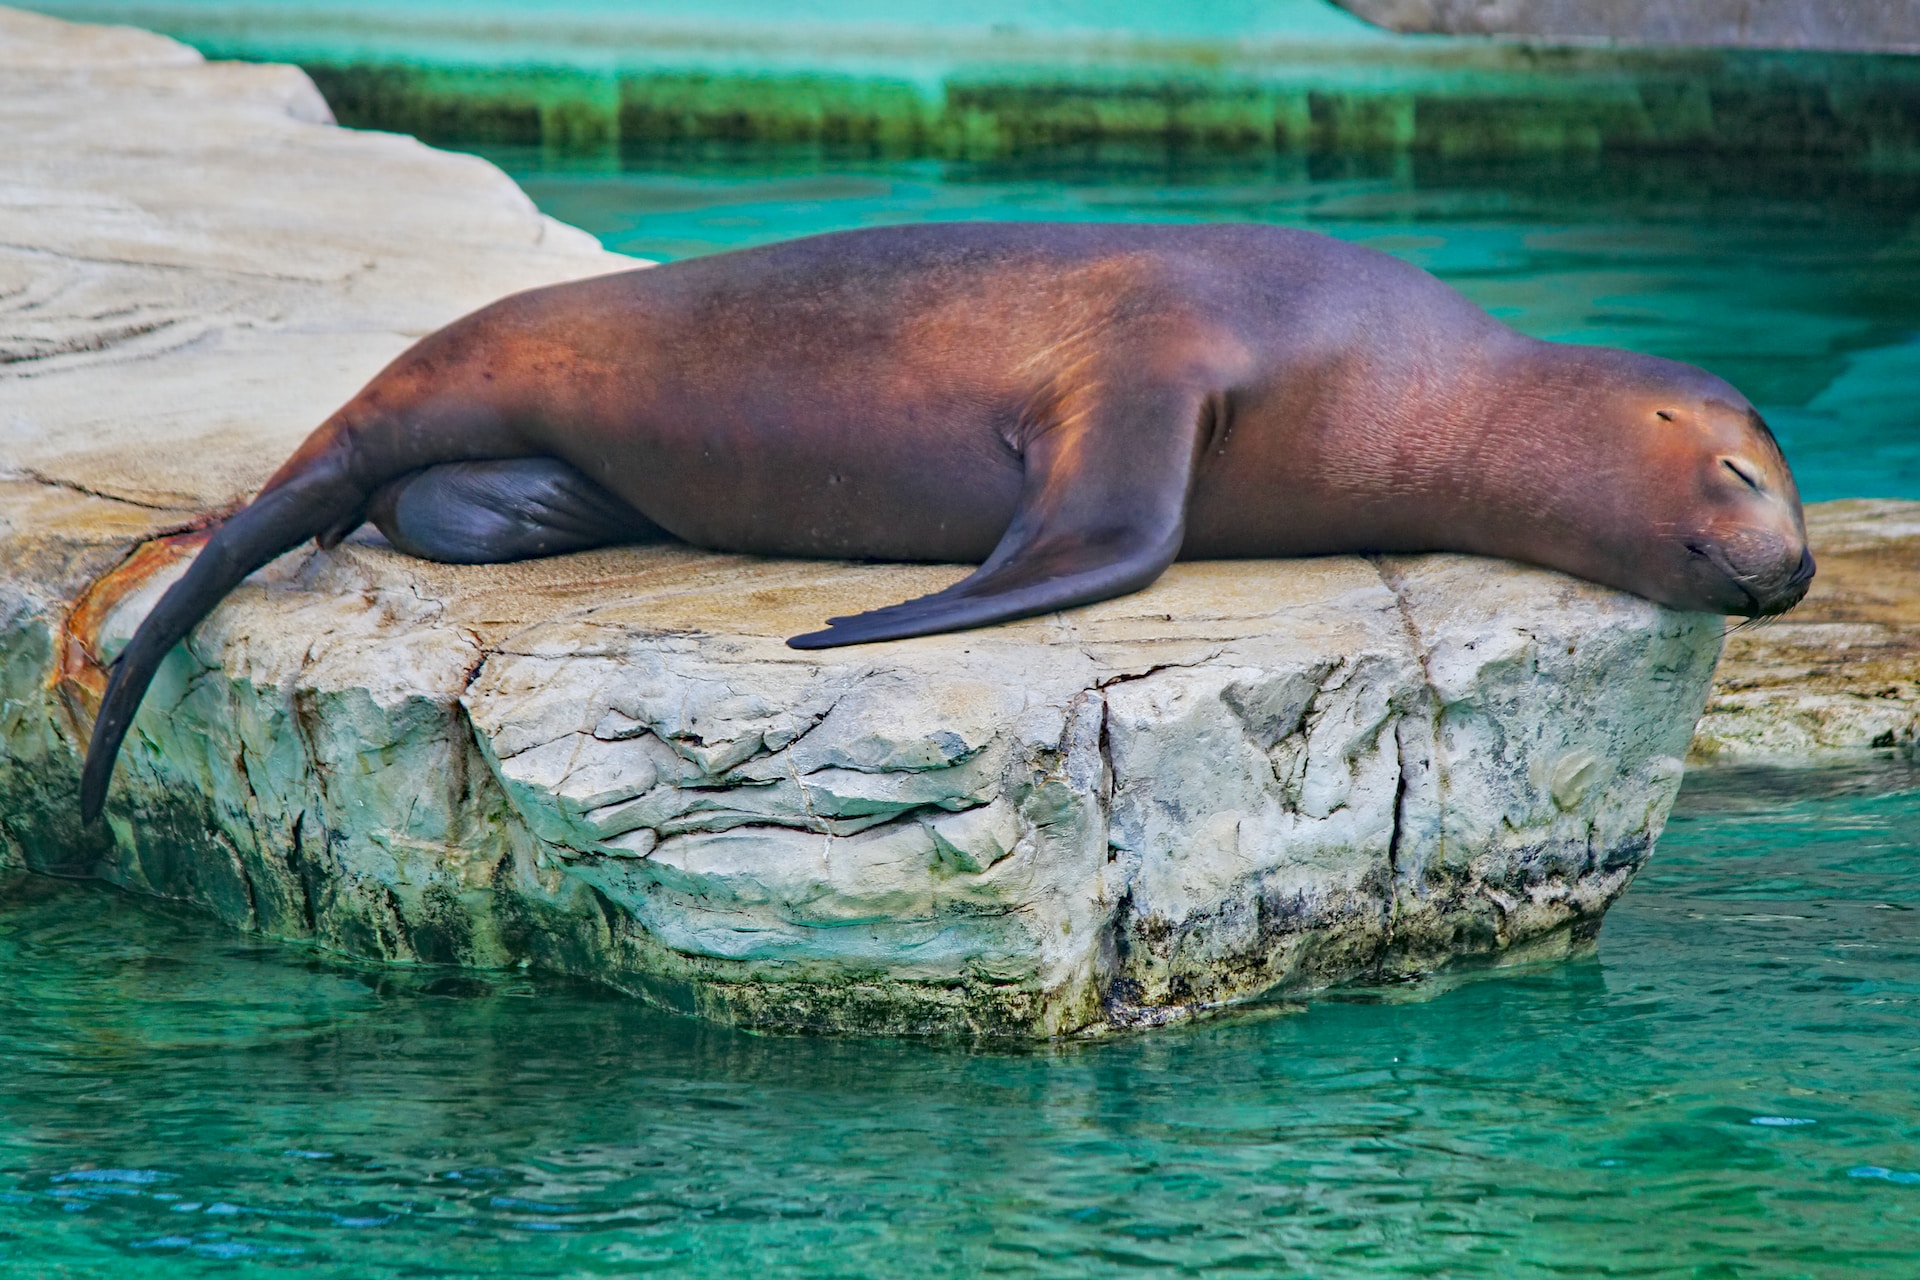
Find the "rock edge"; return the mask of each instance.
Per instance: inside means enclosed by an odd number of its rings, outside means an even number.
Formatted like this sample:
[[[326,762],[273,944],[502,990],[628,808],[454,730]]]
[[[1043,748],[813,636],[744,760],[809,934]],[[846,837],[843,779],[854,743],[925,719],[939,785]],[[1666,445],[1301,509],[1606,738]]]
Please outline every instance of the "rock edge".
[[[675,548],[621,549],[529,565],[457,569],[405,560],[369,540],[291,555],[255,578],[170,658],[129,741],[106,826],[82,832],[74,814],[79,753],[107,659],[194,546],[192,528],[252,489],[318,418],[409,340],[502,291],[631,265],[541,216],[495,169],[398,138],[336,130],[297,71],[205,64],[170,41],[1,12],[0,104],[23,197],[0,209],[0,327],[8,405],[0,437],[0,860],[188,899],[248,928],[396,961],[540,965],[598,977],[676,1008],[763,1026],[1054,1035],[1154,1024],[1279,990],[1420,972],[1456,957],[1567,942],[1591,928],[1648,854],[1671,803],[1722,625],[1532,569],[1455,557],[1182,565],[1142,595],[1010,627],[820,656],[786,650],[784,635],[949,581],[956,569],[768,562]]]

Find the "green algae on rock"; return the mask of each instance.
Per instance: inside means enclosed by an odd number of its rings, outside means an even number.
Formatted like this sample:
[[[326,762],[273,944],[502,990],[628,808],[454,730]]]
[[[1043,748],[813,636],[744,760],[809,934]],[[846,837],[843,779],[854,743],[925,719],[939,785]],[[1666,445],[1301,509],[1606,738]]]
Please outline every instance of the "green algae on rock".
[[[1621,150],[1838,155],[1911,168],[1920,154],[1920,66],[1910,57],[1797,49],[1609,47],[1590,40],[1534,43],[1389,35],[1325,4],[1298,0],[1172,5],[1150,0],[1052,4],[841,1],[804,10],[747,0],[689,8],[665,2],[526,4],[409,0],[383,5],[283,6],[252,0],[40,0],[50,13],[161,29],[216,57],[297,63],[312,74],[344,124],[403,131],[443,144],[531,144],[574,155],[610,156],[623,147],[706,140],[820,144],[888,154],[981,159],[1067,145],[1127,144],[1183,150],[1492,156]],[[1354,4],[1370,18],[1422,6]]]

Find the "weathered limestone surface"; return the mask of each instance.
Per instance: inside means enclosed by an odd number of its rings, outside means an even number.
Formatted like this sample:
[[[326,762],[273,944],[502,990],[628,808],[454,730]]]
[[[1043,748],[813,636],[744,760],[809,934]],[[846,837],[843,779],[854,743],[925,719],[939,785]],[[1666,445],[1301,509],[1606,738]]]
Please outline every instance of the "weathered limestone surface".
[[[504,174],[476,158],[434,151],[409,138],[319,127],[331,117],[311,83],[293,67],[207,63],[180,44],[131,29],[79,26],[0,8],[0,371],[0,475],[41,478],[152,508],[198,513],[252,490],[315,422],[414,338],[507,291],[631,265],[579,231],[542,216]]]
[[[802,656],[781,641],[822,613],[858,610],[953,578],[955,569],[792,564],[669,549],[607,551],[543,565],[451,570],[364,543],[288,557],[222,608],[163,672],[126,756],[101,871],[124,884],[202,899],[240,924],[397,959],[557,964],[717,1016],[778,1025],[1057,1033],[1159,1020],[1273,989],[1424,969],[1596,920],[1644,859],[1677,787],[1692,715],[1704,692],[1721,626],[1542,572],[1455,557],[1180,566],[1149,593],[1042,621],[849,652]],[[104,618],[96,643],[112,652],[170,575],[157,574]]]
[[[339,131],[297,72],[203,65],[168,41],[0,14],[0,461],[0,862],[88,875],[198,902],[238,925],[369,956],[482,965],[534,963],[592,975],[675,1006],[762,1025],[1051,1034],[1154,1023],[1279,989],[1402,972],[1589,931],[1645,858],[1663,822],[1718,648],[1721,620],[1681,614],[1549,573],[1460,557],[1184,565],[1130,599],[987,631],[821,654],[787,650],[784,636],[952,581],[959,569],[764,561],[671,547],[611,550],[528,565],[456,568],[407,560],[365,535],[327,554],[303,549],[255,576],[168,660],[129,739],[105,825],[76,825],[77,760],[108,660],[194,546],[187,528],[251,491],[308,428],[412,337],[504,290],[627,265],[543,218],[493,169],[398,138]]]
[[[1362,18],[1397,31],[1473,35],[1502,35],[1545,40],[1604,40],[1630,45],[1682,45],[1920,53],[1920,0],[1658,0],[1334,0],[1339,5]]]

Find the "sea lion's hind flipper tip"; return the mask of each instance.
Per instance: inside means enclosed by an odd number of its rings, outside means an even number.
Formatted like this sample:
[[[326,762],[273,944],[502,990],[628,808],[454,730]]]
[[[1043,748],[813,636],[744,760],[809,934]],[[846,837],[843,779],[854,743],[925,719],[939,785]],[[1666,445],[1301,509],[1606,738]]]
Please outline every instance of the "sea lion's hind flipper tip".
[[[334,513],[365,501],[339,458],[327,458],[280,485],[269,488],[218,526],[184,574],[161,595],[114,663],[87,746],[79,796],[83,823],[91,824],[101,812],[119,750],[148,687],[167,653],[250,572],[325,529],[339,517]]]
[[[104,807],[104,787],[89,786],[91,780],[83,779],[80,800],[80,813],[82,829],[89,829],[98,822]]]
[[[127,730],[132,711],[126,708],[125,674],[130,668],[117,657],[109,667],[108,686],[95,720],[83,764],[79,794],[82,828],[91,828],[100,818],[118,754],[118,747]]]

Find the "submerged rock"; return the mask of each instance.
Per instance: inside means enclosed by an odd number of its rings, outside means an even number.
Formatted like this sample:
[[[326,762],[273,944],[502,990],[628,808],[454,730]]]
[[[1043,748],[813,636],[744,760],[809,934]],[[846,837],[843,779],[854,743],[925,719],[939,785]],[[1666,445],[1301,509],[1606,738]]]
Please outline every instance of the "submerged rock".
[[[1723,625],[1542,571],[1459,557],[1184,564],[1135,597],[992,630],[817,654],[786,649],[784,636],[952,581],[964,569],[766,561],[670,547],[617,549],[528,564],[458,568],[406,559],[365,534],[330,552],[300,550],[255,576],[166,661],[127,742],[104,825],[78,827],[78,761],[109,658],[196,547],[192,528],[252,490],[310,427],[414,336],[503,291],[629,264],[545,219],[492,168],[395,138],[336,130],[297,72],[203,65],[175,44],[0,12],[0,132],[25,142],[7,162],[34,198],[5,206],[0,383],[0,863],[81,874],[198,903],[239,926],[387,960],[551,967],[589,975],[676,1007],[763,1026],[1060,1035],[1158,1022],[1271,992],[1398,974],[1589,930],[1647,856],[1674,796]]]

